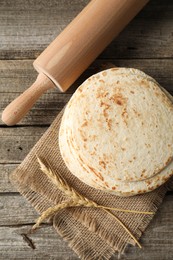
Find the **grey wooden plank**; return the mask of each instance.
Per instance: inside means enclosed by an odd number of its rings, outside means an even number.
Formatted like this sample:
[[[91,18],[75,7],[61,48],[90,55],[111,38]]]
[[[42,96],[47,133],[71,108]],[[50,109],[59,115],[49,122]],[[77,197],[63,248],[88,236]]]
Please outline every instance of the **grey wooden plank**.
[[[0,0],[0,59],[19,59],[36,58],[42,51],[66,26],[83,8],[90,0],[49,0],[51,1],[43,0],[38,1],[30,0],[31,1],[11,0]],[[104,52],[101,56],[103,58],[158,58],[164,57],[171,58],[173,50],[172,39],[173,41],[173,2],[170,0],[152,0],[118,37]]]
[[[0,196],[1,202],[0,212],[1,216],[0,221],[0,255],[9,259],[77,259],[73,253],[68,248],[66,244],[62,242],[60,237],[56,234],[52,228],[48,226],[37,231],[36,233],[28,236],[33,240],[37,250],[33,250],[22,240],[21,233],[25,233],[30,227],[36,216],[35,212],[29,204],[20,196]],[[173,239],[172,235],[173,229],[173,222],[172,218],[173,210],[173,194],[168,194],[165,198],[158,212],[143,235],[141,241],[140,241],[143,246],[143,250],[136,247],[128,247],[121,259],[138,260],[138,259],[145,260],[167,260],[171,260],[173,255]],[[111,259],[113,260],[117,259],[117,255]],[[31,225],[26,226],[27,223]]]
[[[173,92],[173,60],[169,59],[161,59],[163,60],[151,59],[153,60],[148,59],[142,60],[143,59],[133,60],[122,60],[112,59],[108,61],[100,59],[94,62],[73,85],[66,93],[60,93],[56,88],[48,92],[41,97],[30,112],[26,116],[19,124],[22,125],[45,125],[50,124],[58,113],[64,106],[68,101],[71,95],[82,82],[88,77],[97,72],[101,69],[105,68],[106,64],[112,63],[120,67],[132,67],[140,69],[144,71],[155,78],[158,82],[168,90]],[[29,86],[30,86],[35,79],[37,74],[32,67],[32,61],[28,60],[5,60],[7,61],[1,60],[0,63],[0,112],[15,98]],[[3,124],[0,120],[1,126]]]
[[[9,179],[9,177],[12,171],[16,170],[14,169],[19,165],[17,164],[0,164],[0,191],[1,195],[3,193],[13,192],[17,192],[16,188],[12,185]]]
[[[7,259],[11,260],[22,259],[37,260],[35,259],[46,260],[50,259],[53,260],[75,260],[79,259],[73,251],[68,247],[66,242],[57,234],[53,227],[47,226],[43,228],[38,230],[35,234],[28,235],[29,238],[32,239],[33,243],[35,246],[34,250],[30,247],[28,245],[23,239],[21,234],[27,232],[31,226],[24,225],[20,227],[0,227],[0,259],[2,260]]]
[[[31,57],[35,58],[64,28],[83,8],[89,0],[72,0],[65,1],[61,0],[52,0],[47,2],[46,0],[34,1],[35,0],[25,1],[18,0],[14,2],[13,0],[0,0],[0,30],[1,46],[0,57],[5,59],[14,58],[31,58]]]
[[[29,125],[27,126],[34,125],[50,125],[53,121],[56,116],[66,104],[70,98],[72,94],[63,94],[53,93],[50,91],[51,92],[47,93],[41,97],[35,105],[22,120],[22,121],[17,124],[20,125]],[[0,114],[11,101],[16,98],[19,94],[17,93],[5,93],[1,95],[0,96]],[[0,118],[0,125],[4,125],[4,123],[3,123]]]
[[[24,224],[35,223],[35,221],[38,216],[38,214],[34,208],[20,195],[16,195],[12,193],[10,194],[0,194],[0,226],[19,225]]]
[[[97,72],[106,68],[107,65],[112,64],[119,67],[131,67],[143,70],[146,73],[153,77],[162,85],[169,90],[173,90],[173,59],[144,59],[146,60],[140,59],[124,59],[120,60],[116,59],[111,59],[107,60],[103,59],[98,59],[92,64],[70,88],[66,93],[73,93],[80,84],[88,77]],[[0,91],[1,95],[4,93],[20,93],[32,84],[38,75],[36,71],[32,68],[32,64],[33,60],[0,60]],[[51,91],[53,92],[58,92],[56,88]]]
[[[145,232],[142,237],[140,242],[143,246],[142,250],[136,247],[128,247],[124,255],[121,259],[124,260],[126,259],[131,260],[140,260],[138,259],[145,260],[164,260],[172,260],[173,258],[173,239],[172,241],[173,235],[172,237],[173,229],[173,221],[172,217],[173,209],[173,195],[172,194],[166,196],[163,202],[156,215],[153,219]],[[111,258],[111,260],[117,259],[115,258]]]
[[[16,163],[21,162],[29,152],[34,145],[39,139],[45,131],[46,131],[47,127],[34,127],[30,126],[32,127],[16,127],[8,128],[10,127],[4,128],[0,128],[0,144],[1,150],[0,159],[0,163]]]

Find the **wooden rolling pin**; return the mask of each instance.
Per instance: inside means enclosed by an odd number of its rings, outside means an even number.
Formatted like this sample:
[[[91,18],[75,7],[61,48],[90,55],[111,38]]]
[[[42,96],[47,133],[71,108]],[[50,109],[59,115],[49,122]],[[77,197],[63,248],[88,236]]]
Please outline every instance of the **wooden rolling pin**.
[[[2,117],[3,122],[8,125],[13,125],[20,121],[42,94],[50,88],[57,87],[64,93],[72,84],[95,59],[113,39],[133,18],[144,6],[149,0],[92,0],[82,11],[65,29],[41,54],[33,63],[34,68],[38,71],[39,75],[33,85],[8,105],[3,112]]]

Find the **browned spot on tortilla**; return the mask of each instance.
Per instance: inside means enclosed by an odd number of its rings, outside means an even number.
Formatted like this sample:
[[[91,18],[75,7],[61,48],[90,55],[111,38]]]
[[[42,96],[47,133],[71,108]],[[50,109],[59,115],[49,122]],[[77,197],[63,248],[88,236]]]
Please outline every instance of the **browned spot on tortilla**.
[[[96,135],[92,135],[92,139],[95,140],[97,136]]]
[[[118,80],[116,82],[118,85],[120,81]]]
[[[117,188],[114,186],[113,185],[112,190],[115,190]]]
[[[82,130],[80,128],[79,130],[80,134],[84,142],[88,141],[87,140],[87,139]]]
[[[75,150],[76,148],[76,146],[75,148],[73,142],[70,143],[68,139],[67,138],[67,143],[70,150],[71,150],[71,145]]]
[[[111,68],[111,71],[115,71],[120,69],[119,68]]]
[[[126,108],[124,108],[122,114],[121,113],[122,117],[125,117],[127,119],[128,118],[128,114]]]
[[[130,163],[132,163],[132,160],[129,160]]]
[[[145,182],[149,185],[152,183],[150,182],[152,181],[148,180]]]
[[[123,105],[122,101],[121,100],[117,100],[116,103],[119,105]]]
[[[102,175],[101,174],[101,173],[95,171],[95,169],[89,166],[88,167],[100,180],[104,181],[104,179]]]
[[[159,96],[162,97],[161,93],[156,90],[157,91],[154,91],[155,94],[158,98]]]
[[[80,160],[84,165],[84,162],[80,155],[78,156]]]
[[[99,82],[104,83],[105,83],[105,81],[101,79],[100,78]]]
[[[104,117],[106,117],[107,119],[108,115],[107,111],[110,107],[110,105],[102,101],[101,102],[100,106],[103,107],[104,105],[105,109],[104,107],[103,112]]]
[[[169,164],[172,159],[172,157],[169,157],[165,163],[165,165]]]
[[[125,121],[126,126],[127,124],[128,114],[126,108],[124,108],[122,114],[121,113],[124,123]]]
[[[84,127],[88,125],[88,122],[85,120],[81,126],[82,127]]]
[[[86,171],[86,168],[82,165],[84,164],[80,164],[80,166],[84,169],[82,170]],[[89,172],[88,171],[88,173],[89,173]]]
[[[134,94],[134,91],[130,91],[130,93]]]
[[[105,170],[106,168],[106,163],[103,161],[99,161],[99,165],[102,166]]]
[[[82,91],[79,97],[80,98],[85,98],[85,95]]]
[[[78,88],[78,91],[81,92],[83,91],[82,88]]]
[[[105,186],[109,188],[109,186],[107,182],[104,182]]]
[[[146,172],[146,169],[144,169],[143,171],[142,169],[141,177],[144,178],[146,177],[144,173]]]
[[[143,173],[143,178],[145,178],[145,179],[149,177],[147,175]]]
[[[106,117],[107,126],[108,124],[108,129],[111,130],[112,124],[112,119],[107,119]]]
[[[109,92],[105,91],[98,89],[96,96],[96,98],[103,98],[107,96],[109,94],[107,93]]]
[[[102,98],[102,93],[97,92],[96,97],[97,99]]]
[[[123,151],[127,150],[123,147],[121,147],[122,151]]]
[[[134,155],[133,159],[135,160],[136,158]]]
[[[149,144],[145,143],[145,145],[148,149],[149,148],[152,146]]]
[[[106,76],[107,74],[106,70],[105,72],[104,70],[102,73],[103,76]]]
[[[103,107],[104,105],[107,109],[111,106],[110,105],[102,101],[101,100],[100,106]]]
[[[165,181],[170,177],[168,176],[163,176],[162,180],[163,179]]]
[[[133,110],[135,114],[135,115],[140,116],[141,115],[134,107]]]
[[[94,150],[93,152],[90,153],[90,155],[95,155],[96,154]]]
[[[105,163],[109,163],[109,157],[104,153],[103,152],[103,157],[102,157]]]
[[[121,106],[125,104],[127,100],[127,99],[123,97],[121,93],[117,93],[117,94],[112,95],[109,99],[113,101],[115,103]]]
[[[74,145],[74,141],[73,137],[69,138],[71,139],[71,146],[76,150],[75,146]],[[68,143],[68,140],[67,141]]]
[[[104,117],[107,117],[108,116],[108,112],[107,114],[106,109],[104,109],[103,112]]]

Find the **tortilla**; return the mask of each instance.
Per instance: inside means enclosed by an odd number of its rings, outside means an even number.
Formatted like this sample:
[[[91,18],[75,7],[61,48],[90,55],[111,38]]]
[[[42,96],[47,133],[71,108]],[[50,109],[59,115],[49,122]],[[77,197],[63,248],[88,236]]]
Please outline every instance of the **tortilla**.
[[[67,166],[74,175],[87,184],[95,188],[123,195],[124,194],[132,195],[149,191],[164,183],[172,174],[172,166],[171,162],[173,158],[173,136],[172,132],[173,120],[173,106],[170,100],[167,96],[159,87],[155,80],[138,70],[122,68],[110,69],[99,73],[91,77],[82,84],[75,93],[69,102],[64,113],[60,129],[59,141],[61,154]]]

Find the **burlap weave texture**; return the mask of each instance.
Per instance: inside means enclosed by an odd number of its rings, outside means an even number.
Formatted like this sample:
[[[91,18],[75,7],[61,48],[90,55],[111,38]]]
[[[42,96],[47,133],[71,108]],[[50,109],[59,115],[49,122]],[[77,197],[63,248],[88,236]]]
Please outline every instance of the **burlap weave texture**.
[[[141,211],[152,211],[156,212],[169,186],[165,185],[152,192],[145,194],[132,197],[124,198],[98,191],[84,184],[71,174],[65,165],[61,157],[58,144],[58,133],[63,111],[61,111],[52,124],[36,144],[24,160],[19,166],[11,175],[11,180],[17,187],[20,192],[34,207],[40,213],[51,206],[55,205],[65,199],[64,195],[40,170],[36,155],[48,161],[55,173],[56,171],[65,178],[70,185],[83,195],[99,204],[106,206]],[[71,208],[62,210],[55,215],[53,219],[53,225],[58,233],[67,241],[69,245],[77,254],[82,259],[109,259],[115,251],[122,253],[128,244],[134,245],[134,241],[129,236],[125,230],[109,215],[101,209],[89,208]],[[129,229],[138,240],[153,217],[152,215],[146,215],[130,213],[113,212]]]

